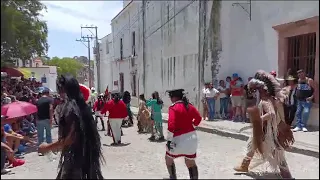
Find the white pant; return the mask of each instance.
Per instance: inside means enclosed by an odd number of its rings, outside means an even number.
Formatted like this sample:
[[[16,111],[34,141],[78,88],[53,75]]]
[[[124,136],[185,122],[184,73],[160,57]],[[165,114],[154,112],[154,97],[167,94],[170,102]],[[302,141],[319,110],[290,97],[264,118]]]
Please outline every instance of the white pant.
[[[121,118],[109,118],[110,128],[111,126],[111,131],[114,143],[119,143],[117,142],[121,141],[121,127],[123,119]]]

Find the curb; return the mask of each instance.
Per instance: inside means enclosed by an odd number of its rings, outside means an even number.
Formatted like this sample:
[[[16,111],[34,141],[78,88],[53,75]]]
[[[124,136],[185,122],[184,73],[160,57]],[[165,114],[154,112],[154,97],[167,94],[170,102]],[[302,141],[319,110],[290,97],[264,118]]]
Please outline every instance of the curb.
[[[248,135],[241,133],[232,132],[225,130],[216,129],[211,127],[202,127],[198,126],[197,128],[196,126],[196,130],[203,132],[209,133],[224,137],[227,137],[243,141],[247,141],[249,139],[249,135]],[[295,153],[304,155],[314,157],[319,159],[319,151],[314,150],[306,149],[302,147],[296,147],[294,146],[290,148],[292,149],[287,150],[287,152]],[[165,119],[163,119],[163,122],[165,123],[169,122]],[[135,112],[132,113],[136,116],[138,114]]]

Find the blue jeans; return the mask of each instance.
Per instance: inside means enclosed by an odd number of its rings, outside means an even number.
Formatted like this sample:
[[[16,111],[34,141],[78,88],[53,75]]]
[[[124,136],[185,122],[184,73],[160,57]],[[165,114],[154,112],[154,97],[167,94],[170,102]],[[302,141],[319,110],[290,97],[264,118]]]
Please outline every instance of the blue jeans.
[[[209,120],[214,120],[215,114],[215,99],[213,98],[207,98],[207,102],[208,106],[209,118],[208,116]]]
[[[296,120],[296,127],[301,128],[306,127],[308,119],[309,119],[309,117],[312,105],[312,102],[303,101],[299,101],[299,99],[297,103]]]
[[[228,97],[223,97],[225,98],[220,98],[220,115],[224,114],[222,115],[226,116],[228,115],[228,111],[229,99]]]
[[[44,130],[46,134],[46,143],[52,143],[51,129],[50,120],[48,119],[44,119],[46,120],[38,120],[37,123],[37,128],[38,142],[38,146],[42,143],[44,142]]]

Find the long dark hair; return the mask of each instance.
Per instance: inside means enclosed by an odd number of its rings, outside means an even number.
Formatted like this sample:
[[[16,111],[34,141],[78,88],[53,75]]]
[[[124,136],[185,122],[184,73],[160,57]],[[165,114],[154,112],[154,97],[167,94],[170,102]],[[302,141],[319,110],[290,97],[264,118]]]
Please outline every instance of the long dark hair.
[[[144,94],[140,94],[139,97],[139,99],[145,102],[146,102],[146,100]]]
[[[101,161],[104,160],[102,153],[100,137],[96,127],[96,124],[92,115],[90,107],[87,105],[81,92],[79,84],[77,80],[71,76],[60,76],[57,81],[58,92],[64,92],[67,96],[66,102],[67,102],[64,112],[64,116],[66,116],[60,126],[58,127],[62,129],[62,134],[59,135],[59,139],[65,139],[69,134],[68,130],[66,122],[71,120],[75,129],[75,133],[71,135],[75,138],[73,142],[67,150],[63,150],[61,156],[59,165],[61,173],[63,166],[68,165],[80,167],[82,171],[82,175],[81,179],[103,179],[101,168]],[[65,172],[68,173],[73,173],[71,172]]]
[[[164,104],[162,103],[164,102],[160,99],[159,94],[156,90],[153,94],[152,92],[152,98],[157,100],[157,104],[160,105]]]
[[[170,92],[169,94],[170,98],[175,97],[179,100],[181,100],[187,110],[189,109],[189,101],[187,97],[186,98],[186,94],[181,91],[182,92],[178,92],[170,95]]]

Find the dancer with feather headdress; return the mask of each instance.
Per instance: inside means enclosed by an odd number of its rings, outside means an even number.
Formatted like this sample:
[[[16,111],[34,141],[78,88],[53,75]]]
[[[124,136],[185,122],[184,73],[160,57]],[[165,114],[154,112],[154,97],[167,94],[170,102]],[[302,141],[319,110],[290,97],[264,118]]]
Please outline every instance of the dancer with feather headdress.
[[[260,101],[258,106],[249,107],[248,112],[253,128],[253,135],[250,139],[246,151],[246,156],[239,167],[234,168],[235,171],[242,172],[248,172],[249,165],[253,163],[252,168],[257,166],[265,162],[268,162],[275,172],[279,167],[281,178],[292,178],[291,174],[286,161],[284,154],[285,149],[289,147],[294,141],[293,135],[289,126],[286,125],[284,118],[283,105],[282,103],[285,98],[281,91],[280,85],[274,77],[265,71],[259,70],[254,77],[248,84],[249,88],[258,91],[260,95]]]

